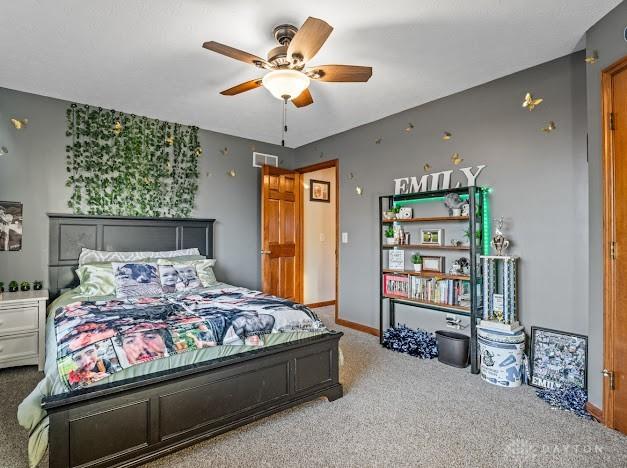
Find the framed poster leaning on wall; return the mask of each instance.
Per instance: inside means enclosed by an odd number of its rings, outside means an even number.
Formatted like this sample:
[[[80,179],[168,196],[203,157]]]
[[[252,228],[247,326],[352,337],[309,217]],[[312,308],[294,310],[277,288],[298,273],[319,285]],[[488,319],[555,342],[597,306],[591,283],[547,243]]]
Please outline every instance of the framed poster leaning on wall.
[[[587,366],[588,340],[587,336],[539,327],[531,327],[531,370],[530,385],[541,388],[554,389],[566,386],[577,386],[587,390]]]

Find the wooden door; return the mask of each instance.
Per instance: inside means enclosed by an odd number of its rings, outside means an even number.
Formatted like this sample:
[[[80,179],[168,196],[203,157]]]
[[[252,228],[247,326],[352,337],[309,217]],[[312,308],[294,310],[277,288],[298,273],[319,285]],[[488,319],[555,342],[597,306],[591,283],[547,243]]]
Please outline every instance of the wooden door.
[[[299,244],[300,238],[300,173],[270,166],[264,166],[261,188],[262,212],[261,220],[262,270],[262,291],[268,293],[302,303],[301,290],[301,264]]]
[[[605,351],[604,414],[607,425],[627,434],[627,202],[627,56],[623,60],[603,72],[603,82],[605,187],[605,238],[606,242],[605,269]]]

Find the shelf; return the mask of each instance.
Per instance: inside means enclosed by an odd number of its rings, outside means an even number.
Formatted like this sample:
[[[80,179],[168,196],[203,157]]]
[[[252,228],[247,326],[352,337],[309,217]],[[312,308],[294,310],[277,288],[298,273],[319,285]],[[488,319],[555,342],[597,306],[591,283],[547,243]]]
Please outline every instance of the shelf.
[[[461,280],[465,280],[470,281],[470,275],[455,275],[438,272],[416,272],[413,270],[399,270],[385,269],[385,267],[382,271],[383,273],[398,274],[406,274],[411,276],[415,276],[427,278],[437,278],[442,279]]]
[[[462,315],[470,315],[470,308],[462,306],[454,305],[443,304],[435,302],[420,300],[402,296],[386,295],[382,296],[388,299],[390,299],[401,302],[407,302],[413,304],[426,306],[424,307],[429,308],[436,309],[444,311],[456,313]]]
[[[423,217],[399,219],[383,219],[382,223],[402,222],[406,223],[411,222],[430,222],[453,221],[467,221],[470,219],[469,216],[441,216],[439,217]]]
[[[455,246],[424,244],[395,244],[391,245],[385,244],[383,246],[384,249],[390,249],[396,247],[402,248],[417,249],[422,249],[445,250],[454,250],[469,251],[471,246]]]

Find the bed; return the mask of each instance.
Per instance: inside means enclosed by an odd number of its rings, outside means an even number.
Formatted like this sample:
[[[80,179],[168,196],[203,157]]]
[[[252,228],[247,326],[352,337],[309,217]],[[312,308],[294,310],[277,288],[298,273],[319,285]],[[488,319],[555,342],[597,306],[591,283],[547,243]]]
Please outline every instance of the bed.
[[[325,330],[289,328],[265,336],[263,348],[243,340],[240,344],[207,347],[144,362],[112,374],[92,384],[69,389],[57,361],[58,315],[72,304],[102,304],[111,297],[80,297],[75,273],[81,248],[113,251],[197,249],[204,257],[213,258],[213,220],[105,217],[50,214],[50,243],[49,280],[51,297],[56,298],[49,308],[47,328],[45,378],[22,404],[18,414],[21,424],[30,429],[29,452],[31,464],[35,464],[48,446],[50,467],[68,467],[134,466],[303,402],[322,397],[332,401],[342,396],[338,365],[338,344],[342,333]],[[193,301],[203,300],[212,307],[247,300],[269,309],[277,320],[297,314],[316,315],[302,306],[222,283],[217,282],[194,295]],[[161,302],[187,305],[191,297],[172,294],[160,297]]]

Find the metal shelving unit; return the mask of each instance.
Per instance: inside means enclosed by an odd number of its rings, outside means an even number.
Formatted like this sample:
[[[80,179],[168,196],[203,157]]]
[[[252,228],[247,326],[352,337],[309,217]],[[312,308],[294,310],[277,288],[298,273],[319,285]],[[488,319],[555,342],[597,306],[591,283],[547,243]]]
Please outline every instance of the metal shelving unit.
[[[479,373],[479,365],[476,326],[482,315],[478,287],[481,283],[479,256],[489,250],[489,244],[484,236],[490,232],[489,209],[487,198],[489,189],[472,186],[452,189],[397,195],[379,196],[379,253],[380,265],[379,269],[380,315],[380,338],[382,342],[384,329],[384,302],[389,301],[389,327],[395,326],[395,305],[400,304],[443,312],[444,313],[470,317],[470,336],[471,372],[475,374]],[[398,297],[384,294],[383,277],[392,271],[384,268],[384,253],[394,246],[383,245],[383,229],[397,220],[383,219],[383,209],[390,209],[400,202],[406,204],[429,201],[441,202],[448,193],[458,193],[462,198],[467,197],[469,208],[469,217],[447,217],[443,216],[414,218],[397,221],[404,223],[443,222],[468,222],[470,238],[470,245],[464,249],[453,246],[438,246],[438,249],[454,251],[465,250],[469,253],[470,274],[460,279],[470,281],[470,307],[455,306],[417,300],[412,298]],[[437,274],[429,273],[423,275],[405,271],[400,271],[393,274],[412,276],[437,277]],[[395,247],[414,249],[424,248],[419,244],[414,245],[399,245]],[[448,275],[443,273],[441,277],[445,279]]]

